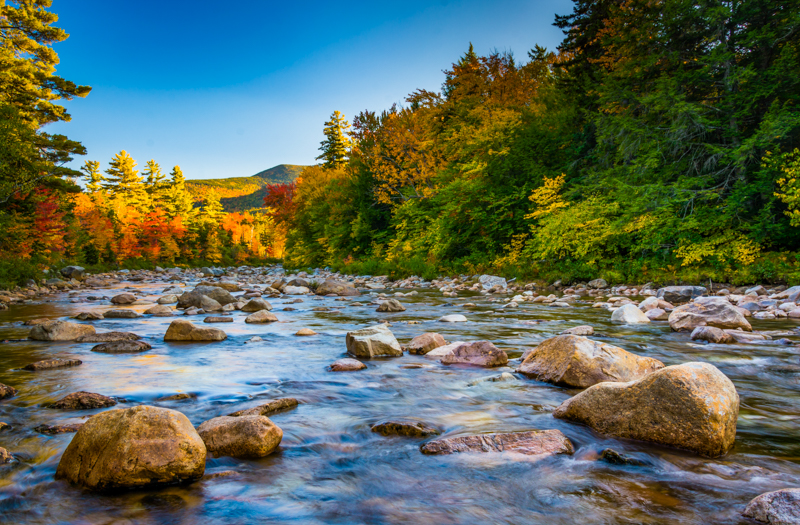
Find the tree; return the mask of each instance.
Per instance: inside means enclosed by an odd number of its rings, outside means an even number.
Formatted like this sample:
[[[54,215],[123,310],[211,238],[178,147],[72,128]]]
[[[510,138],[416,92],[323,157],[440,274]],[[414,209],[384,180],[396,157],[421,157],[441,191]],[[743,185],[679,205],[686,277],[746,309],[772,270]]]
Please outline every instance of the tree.
[[[326,138],[322,141],[319,149],[323,153],[315,159],[318,160],[323,160],[323,166],[327,168],[339,168],[345,166],[349,155],[349,151],[352,146],[352,141],[348,135],[350,124],[345,120],[345,116],[337,110],[331,116],[330,120],[325,123],[324,133]]]
[[[99,169],[100,164],[98,161],[86,160],[80,171],[84,172],[87,183],[87,190],[93,195],[97,193],[102,189],[105,179]]]
[[[212,190],[208,192],[205,198],[202,213],[203,221],[211,223],[215,225],[219,224],[220,220],[224,214],[223,207],[220,201],[220,199],[216,191]]]
[[[162,172],[158,163],[151,159],[146,163],[146,167],[142,174],[144,178],[144,187],[153,207],[160,204],[164,193],[169,185],[165,183],[166,175]]]
[[[135,160],[123,149],[121,152],[115,155],[106,171],[107,177],[104,186],[113,196],[122,200],[126,205],[130,205],[138,209],[142,209],[145,203],[147,197],[141,176],[135,168],[137,164]]]
[[[195,215],[192,198],[185,186],[185,179],[180,166],[174,166],[171,172],[171,181],[168,188],[165,202],[167,214],[170,218],[174,218],[178,217],[182,219],[183,224],[187,225],[191,223]]]

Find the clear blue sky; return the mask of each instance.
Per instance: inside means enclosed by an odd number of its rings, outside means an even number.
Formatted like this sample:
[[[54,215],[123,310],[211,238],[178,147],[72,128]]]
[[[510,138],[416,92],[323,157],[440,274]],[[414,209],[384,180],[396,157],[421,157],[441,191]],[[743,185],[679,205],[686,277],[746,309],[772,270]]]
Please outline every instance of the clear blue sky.
[[[61,17],[57,25],[71,34],[68,40],[55,46],[61,60],[57,73],[66,78],[94,88],[88,97],[66,103],[73,121],[50,126],[46,131],[66,134],[87,146],[88,156],[73,163],[80,166],[86,158],[100,161],[104,170],[112,155],[124,148],[142,165],[152,157],[167,171],[178,163],[188,178],[247,176],[278,164],[312,164],[317,155],[324,122],[336,108],[350,119],[362,109],[384,110],[417,88],[439,91],[446,69],[464,53],[471,41],[479,54],[510,49],[520,61],[536,43],[554,49],[561,40],[561,31],[552,26],[554,15],[572,12],[570,0],[420,1],[315,2],[132,0],[54,0],[52,10]]]

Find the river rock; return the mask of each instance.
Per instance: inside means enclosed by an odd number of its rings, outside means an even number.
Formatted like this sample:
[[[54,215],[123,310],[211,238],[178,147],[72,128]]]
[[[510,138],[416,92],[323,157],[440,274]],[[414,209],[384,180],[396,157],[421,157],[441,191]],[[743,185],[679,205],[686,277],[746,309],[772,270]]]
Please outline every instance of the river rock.
[[[234,323],[234,318],[227,316],[209,316],[204,318],[203,323]]]
[[[61,399],[47,406],[49,408],[65,410],[84,410],[89,409],[104,408],[116,405],[118,403],[111,398],[103,395],[82,391],[69,394]]]
[[[202,301],[204,296],[210,298],[222,306],[228,304],[237,302],[236,300],[230,293],[223,289],[215,286],[198,286],[193,290],[182,294],[178,299],[178,308],[187,308],[191,307],[202,308]]]
[[[95,352],[115,354],[120,353],[136,353],[146,351],[152,348],[149,343],[142,341],[117,341],[115,342],[109,342],[100,344],[93,347],[91,351]]]
[[[64,277],[68,279],[75,279],[79,281],[83,280],[85,276],[85,268],[78,266],[68,266],[61,269],[60,274]]]
[[[144,313],[150,315],[161,317],[173,316],[175,313],[172,308],[166,305],[160,304],[147,309]]]
[[[725,454],[734,444],[739,406],[739,397],[731,381],[714,366],[706,363],[693,362],[667,367],[653,372],[638,380],[625,383],[606,382],[597,384],[562,403],[553,413],[554,417],[570,420],[585,424],[602,434],[657,443],[691,451],[707,457],[717,457]]]
[[[445,339],[439,333],[425,333],[415,337],[405,348],[410,354],[424,355],[435,349],[446,345]]]
[[[174,304],[178,303],[178,296],[174,294],[169,294],[161,297],[157,300],[157,303],[161,305],[165,305]]]
[[[133,319],[142,317],[142,315],[135,311],[130,309],[112,309],[104,312],[104,317],[107,319]]]
[[[598,289],[604,289],[608,287],[608,285],[607,281],[601,278],[599,278],[588,282],[587,285],[589,288]]]
[[[757,286],[750,288],[745,291],[745,295],[748,296],[748,295],[761,296],[768,295],[766,289],[761,285],[757,285]]]
[[[545,457],[558,454],[574,454],[574,447],[567,437],[559,430],[537,430],[525,432],[520,432],[466,436],[440,439],[428,442],[421,447],[421,451],[426,454],[449,454],[467,452],[487,452],[491,453],[510,452],[532,456]]]
[[[348,353],[357,357],[368,358],[383,356],[402,356],[403,352],[395,337],[386,325],[381,324],[346,333],[346,345]]]
[[[248,409],[237,411],[227,415],[231,417],[237,417],[254,415],[267,416],[276,412],[289,409],[298,406],[298,400],[294,398],[280,398],[258,406]]]
[[[800,488],[789,488],[762,494],[751,500],[742,513],[743,516],[759,522],[774,525],[800,525]]]
[[[488,341],[479,341],[472,343],[465,343],[454,349],[452,353],[445,355],[441,360],[442,364],[448,365],[453,364],[462,364],[487,367],[505,366],[508,362],[507,354]]]
[[[222,330],[214,328],[203,328],[197,327],[189,321],[183,320],[172,321],[164,337],[164,341],[221,341],[226,339],[227,335]]]
[[[423,438],[440,434],[439,430],[431,426],[421,422],[397,420],[391,420],[379,423],[371,427],[372,432],[375,432],[385,436],[396,435],[407,437]]]
[[[9,398],[15,396],[18,392],[18,390],[10,386],[0,383],[0,399],[4,399]]]
[[[6,464],[12,462],[14,458],[12,454],[8,452],[8,450],[2,447],[0,447],[0,464]]]
[[[506,279],[498,276],[488,275],[481,275],[479,278],[479,282],[484,290],[489,290],[497,286],[502,289],[507,289],[507,283]]]
[[[453,353],[455,349],[462,345],[466,344],[466,342],[458,341],[438,347],[430,351],[425,354],[426,357],[431,358],[443,357],[449,355]]]
[[[334,294],[340,296],[357,296],[361,293],[353,287],[353,286],[343,282],[329,279],[320,284],[314,292],[318,295],[323,295]]]
[[[28,337],[32,340],[45,341],[73,341],[84,335],[97,333],[93,326],[57,320],[53,320],[37,325],[32,328]]]
[[[656,297],[673,304],[688,302],[697,297],[704,295],[707,291],[706,287],[696,286],[670,286],[658,289]]]
[[[751,325],[737,308],[723,300],[713,302],[701,303],[694,302],[677,307],[669,316],[670,327],[675,331],[692,331],[699,326],[709,326],[726,329],[732,329],[741,328],[747,331],[752,331]]]
[[[71,423],[73,424],[59,425],[40,425],[34,428],[33,430],[40,433],[48,435],[56,435],[66,433],[73,433],[78,431],[83,425],[83,423]]]
[[[73,317],[74,319],[83,321],[104,320],[104,315],[97,312],[82,312]]]
[[[669,316],[668,312],[660,308],[654,308],[645,312],[645,316],[652,321],[664,321],[668,320]]]
[[[106,332],[90,334],[79,337],[75,342],[84,343],[96,343],[122,341],[135,341],[141,339],[141,337],[133,333],[127,332],[111,331],[113,332]]]
[[[723,331],[733,338],[734,342],[744,344],[761,343],[772,339],[771,337],[765,334],[749,332],[745,332],[740,330],[733,330],[729,329]]]
[[[26,365],[23,369],[31,371],[38,371],[51,369],[71,367],[81,365],[82,361],[75,359],[51,359],[49,360],[44,360]]]
[[[245,415],[240,417],[221,416],[202,423],[197,429],[198,433],[205,443],[207,451],[215,457],[225,456],[244,459],[265,457],[274,451],[282,440],[283,431],[268,418],[260,415]]]
[[[626,304],[613,311],[611,318],[611,322],[618,322],[628,324],[644,324],[652,322],[635,304]]]
[[[133,303],[136,301],[136,297],[130,293],[123,293],[115,296],[111,298],[111,303],[119,305],[124,305]]]
[[[228,292],[239,292],[243,290],[237,283],[224,281],[217,282],[203,281],[198,286],[218,287]]]
[[[75,435],[61,458],[56,473],[56,479],[63,479],[86,488],[100,491],[120,489],[146,488],[200,479],[205,471],[206,447],[186,416],[177,411],[149,406],[139,406],[131,408],[106,411],[89,418]]]
[[[406,309],[400,302],[394,299],[390,299],[381,303],[376,310],[378,312],[386,312],[390,313],[401,312],[405,311]]]
[[[441,317],[438,321],[441,322],[451,322],[449,323],[458,322],[467,322],[467,318],[463,315],[459,314],[452,314]]]
[[[561,335],[544,341],[528,355],[516,371],[520,373],[538,380],[566,386],[585,388],[603,382],[623,382],[635,380],[664,367],[663,363],[655,359],[636,355],[616,346],[595,341],[580,336],[568,335]]]
[[[203,295],[200,299],[200,308],[205,312],[210,312],[221,311],[223,307],[219,302],[207,296]]]
[[[314,330],[307,328],[303,328],[299,330],[298,330],[295,335],[298,336],[311,336],[318,335]]]
[[[241,311],[248,313],[256,312],[264,310],[269,311],[273,309],[272,305],[268,302],[259,298],[249,300],[243,307],[242,305]]]
[[[561,332],[563,336],[564,335],[586,336],[590,336],[594,334],[594,327],[587,325],[582,325],[571,328],[565,330]]]
[[[722,329],[710,326],[699,326],[692,331],[691,336],[691,340],[700,340],[718,344],[730,344],[736,342],[733,336],[722,330]]]
[[[365,364],[355,359],[349,358],[344,358],[336,361],[330,365],[330,371],[337,372],[357,371],[368,368]]]
[[[303,295],[308,294],[312,291],[308,287],[302,286],[295,286],[287,285],[282,290],[285,295]]]
[[[275,315],[270,312],[266,310],[260,310],[246,317],[245,320],[246,323],[266,323],[275,322],[279,320]]]

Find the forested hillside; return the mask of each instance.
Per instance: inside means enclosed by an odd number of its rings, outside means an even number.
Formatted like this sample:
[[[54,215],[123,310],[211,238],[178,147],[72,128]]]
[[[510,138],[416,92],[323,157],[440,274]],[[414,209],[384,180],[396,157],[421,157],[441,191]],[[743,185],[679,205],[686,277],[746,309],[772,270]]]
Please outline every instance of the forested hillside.
[[[299,176],[305,166],[282,164],[248,177],[238,177],[219,179],[201,179],[187,180],[186,187],[196,202],[201,202],[213,190],[219,198],[225,212],[243,212],[255,209],[262,208],[268,185],[291,183]]]

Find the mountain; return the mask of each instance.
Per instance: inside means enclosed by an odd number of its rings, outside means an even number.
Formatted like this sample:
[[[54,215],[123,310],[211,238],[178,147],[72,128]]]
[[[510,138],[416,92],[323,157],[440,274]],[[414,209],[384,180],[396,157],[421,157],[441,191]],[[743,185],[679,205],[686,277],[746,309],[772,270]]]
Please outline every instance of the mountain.
[[[225,212],[242,212],[262,207],[268,184],[280,184],[292,182],[298,178],[305,166],[282,164],[247,177],[237,177],[218,179],[198,179],[186,181],[186,187],[197,202],[202,201],[210,190],[216,190]]]

